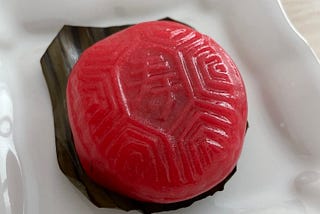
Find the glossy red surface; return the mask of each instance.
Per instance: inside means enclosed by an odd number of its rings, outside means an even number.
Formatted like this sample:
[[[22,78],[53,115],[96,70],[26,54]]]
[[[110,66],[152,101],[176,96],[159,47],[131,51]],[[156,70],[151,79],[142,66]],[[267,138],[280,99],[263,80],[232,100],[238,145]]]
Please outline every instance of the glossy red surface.
[[[245,133],[247,117],[247,102],[244,84],[238,70],[226,52],[212,39],[182,24],[164,21],[155,21],[136,25],[102,40],[86,50],[75,65],[69,78],[67,90],[67,103],[70,122],[78,155],[85,172],[95,181],[105,187],[138,200],[161,203],[170,203],[188,199],[207,191],[224,179],[234,168],[241,152]]]

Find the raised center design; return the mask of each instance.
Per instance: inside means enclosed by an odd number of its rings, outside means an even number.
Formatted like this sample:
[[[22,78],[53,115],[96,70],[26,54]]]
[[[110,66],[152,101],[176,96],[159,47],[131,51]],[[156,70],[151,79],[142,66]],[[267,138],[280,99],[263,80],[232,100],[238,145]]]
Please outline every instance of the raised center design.
[[[146,49],[138,49],[126,59],[124,63],[119,66],[121,90],[122,89],[127,103],[128,111],[132,118],[144,124],[148,124],[158,129],[169,130],[177,120],[180,115],[181,111],[187,104],[190,99],[186,93],[185,85],[180,77],[179,66],[177,63],[177,56],[163,48],[159,47],[154,47]]]

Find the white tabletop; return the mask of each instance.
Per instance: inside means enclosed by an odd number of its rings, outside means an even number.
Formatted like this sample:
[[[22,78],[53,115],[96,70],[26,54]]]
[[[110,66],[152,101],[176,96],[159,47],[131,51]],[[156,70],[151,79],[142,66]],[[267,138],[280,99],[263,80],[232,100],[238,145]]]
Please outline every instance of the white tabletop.
[[[289,18],[295,27],[307,41],[314,50],[320,59],[320,0],[281,0]]]

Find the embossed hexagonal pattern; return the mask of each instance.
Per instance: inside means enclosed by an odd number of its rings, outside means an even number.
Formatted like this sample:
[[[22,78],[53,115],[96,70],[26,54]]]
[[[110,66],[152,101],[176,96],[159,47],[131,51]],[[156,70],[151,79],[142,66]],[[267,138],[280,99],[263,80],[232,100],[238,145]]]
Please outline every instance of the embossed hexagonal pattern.
[[[67,95],[68,112],[77,152],[84,170],[96,182],[108,188],[139,200],[161,203],[169,203],[189,199],[208,190],[220,182],[232,171],[239,157],[246,128],[247,108],[245,89],[238,70],[230,58],[220,46],[210,38],[184,25],[171,22],[159,21],[139,24],[111,36],[95,44],[84,52],[74,67],[68,82]]]

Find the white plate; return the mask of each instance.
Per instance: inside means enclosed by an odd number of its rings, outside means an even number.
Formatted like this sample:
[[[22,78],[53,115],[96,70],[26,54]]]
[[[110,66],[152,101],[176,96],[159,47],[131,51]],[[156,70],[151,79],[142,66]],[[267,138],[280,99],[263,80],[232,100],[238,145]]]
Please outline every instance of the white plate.
[[[96,26],[106,26],[131,23],[162,18],[167,16],[186,23],[211,36],[226,49],[239,67],[247,86],[250,128],[247,134],[242,155],[238,165],[238,171],[227,185],[224,191],[200,201],[190,207],[170,213],[267,214],[314,214],[320,212],[320,65],[306,44],[289,25],[277,1],[235,0],[222,1],[214,0],[185,1],[180,0],[146,1],[116,1],[94,0],[90,1],[52,0],[0,0],[0,165],[0,214],[56,214],[86,214],[125,213],[121,211],[96,208],[75,188],[59,170],[56,159],[53,120],[50,99],[40,66],[39,60],[46,48],[59,30],[65,24]],[[15,151],[20,159],[20,164]]]

